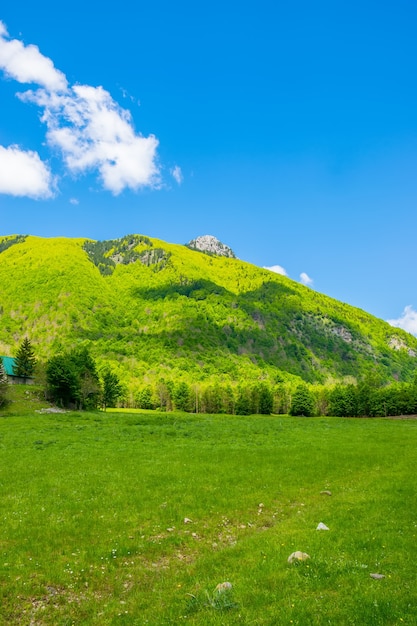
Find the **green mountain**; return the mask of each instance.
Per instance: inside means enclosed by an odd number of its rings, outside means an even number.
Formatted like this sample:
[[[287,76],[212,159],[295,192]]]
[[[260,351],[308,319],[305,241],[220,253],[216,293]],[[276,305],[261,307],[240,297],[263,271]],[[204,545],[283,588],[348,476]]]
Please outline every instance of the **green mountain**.
[[[268,380],[275,382],[296,376],[313,383],[358,378],[370,372],[378,372],[383,380],[410,380],[417,368],[417,339],[360,310],[337,301],[282,276],[234,258],[210,254],[138,235],[131,235],[118,240],[99,242],[83,239],[56,238],[46,239],[30,236],[12,236],[0,238],[0,355],[14,355],[23,338],[29,337],[39,358],[45,359],[63,349],[85,344],[99,361],[109,360],[132,385],[159,380],[211,381]]]

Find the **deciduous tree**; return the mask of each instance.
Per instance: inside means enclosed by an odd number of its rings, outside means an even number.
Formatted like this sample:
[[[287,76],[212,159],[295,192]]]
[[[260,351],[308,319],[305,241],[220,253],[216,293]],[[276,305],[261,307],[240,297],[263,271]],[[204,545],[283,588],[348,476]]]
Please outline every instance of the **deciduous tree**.
[[[153,400],[153,391],[151,386],[147,385],[138,391],[135,396],[135,402],[138,408],[150,410],[155,408],[155,404]]]
[[[191,411],[191,395],[190,388],[188,384],[182,381],[174,386],[173,395],[173,399],[174,405],[176,410],[183,411]]]

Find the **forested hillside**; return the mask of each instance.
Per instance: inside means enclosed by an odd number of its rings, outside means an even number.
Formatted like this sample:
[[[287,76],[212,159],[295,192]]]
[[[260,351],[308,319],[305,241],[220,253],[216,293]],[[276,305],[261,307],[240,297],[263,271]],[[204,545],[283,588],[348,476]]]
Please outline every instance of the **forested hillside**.
[[[74,346],[87,346],[98,361],[110,361],[129,384],[167,380],[183,380],[190,383],[206,380],[228,382],[267,380],[274,383],[296,376],[310,382],[353,381],[370,372],[378,373],[382,380],[411,380],[417,367],[417,339],[362,311],[318,293],[287,278],[236,259],[205,254],[189,248],[138,235],[131,235],[109,242],[62,238],[44,239],[31,236],[13,236],[0,238],[0,291],[1,295],[0,354],[13,355],[24,336],[29,337],[40,360]]]

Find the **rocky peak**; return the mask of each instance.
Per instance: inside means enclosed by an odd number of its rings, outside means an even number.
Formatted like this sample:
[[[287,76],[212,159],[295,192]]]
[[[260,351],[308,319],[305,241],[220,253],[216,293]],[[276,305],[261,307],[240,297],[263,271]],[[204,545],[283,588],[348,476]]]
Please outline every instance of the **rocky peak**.
[[[208,254],[212,254],[232,258],[237,258],[231,248],[221,242],[215,237],[211,235],[204,235],[190,241],[187,245],[188,247]]]

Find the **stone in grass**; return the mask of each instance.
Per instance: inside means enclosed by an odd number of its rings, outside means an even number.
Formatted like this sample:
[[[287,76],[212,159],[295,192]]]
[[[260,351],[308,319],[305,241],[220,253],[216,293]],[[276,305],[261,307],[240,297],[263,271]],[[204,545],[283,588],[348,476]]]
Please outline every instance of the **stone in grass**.
[[[325,495],[330,496],[332,495],[332,492],[329,490],[324,490],[320,492],[321,495]]]
[[[223,593],[224,592],[232,589],[232,585],[230,582],[226,581],[222,583],[220,583],[218,584],[215,589],[215,592],[219,593]]]
[[[370,576],[372,578],[378,580],[384,579],[385,577],[385,575],[377,573],[371,573]]]
[[[317,527],[316,530],[324,530],[328,531],[329,529],[324,523],[320,522]]]
[[[308,554],[301,551],[294,551],[288,558],[288,563],[292,563],[302,561],[304,561],[310,558]]]
[[[183,524],[188,524],[192,523],[192,520],[190,518],[186,517],[185,517],[183,521],[185,523]]]

